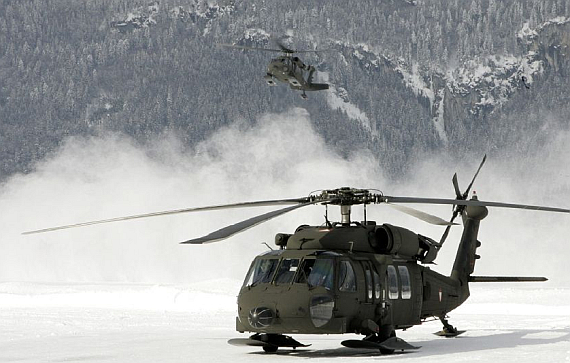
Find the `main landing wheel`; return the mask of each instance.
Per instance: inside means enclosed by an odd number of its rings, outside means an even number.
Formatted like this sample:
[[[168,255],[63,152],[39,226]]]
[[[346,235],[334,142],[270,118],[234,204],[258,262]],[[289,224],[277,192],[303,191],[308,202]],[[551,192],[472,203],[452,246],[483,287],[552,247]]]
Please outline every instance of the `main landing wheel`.
[[[273,353],[277,352],[278,348],[278,346],[270,345],[266,345],[268,346],[263,346],[263,350],[267,353]]]
[[[396,333],[392,325],[385,325],[381,326],[380,330],[376,338],[379,343],[381,343],[391,338],[396,337]],[[381,354],[386,355],[393,354],[395,351],[395,349],[381,348],[379,348]]]
[[[396,351],[393,349],[379,348],[381,354],[385,355],[389,355],[394,353]],[[396,334],[394,330],[393,329],[389,335],[389,338],[396,337]]]

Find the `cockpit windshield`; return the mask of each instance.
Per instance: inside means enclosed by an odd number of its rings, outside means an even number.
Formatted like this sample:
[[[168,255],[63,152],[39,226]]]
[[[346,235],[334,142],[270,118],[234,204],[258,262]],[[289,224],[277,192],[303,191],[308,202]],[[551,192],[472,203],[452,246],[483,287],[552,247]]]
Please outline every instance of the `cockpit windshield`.
[[[329,290],[332,290],[334,278],[333,277],[334,266],[333,259],[328,258],[324,259],[320,259],[304,259],[299,272],[297,275],[296,282],[302,283],[306,283],[311,287],[322,286]]]
[[[275,258],[271,259],[260,259],[256,260],[249,272],[244,282],[244,286],[252,286],[261,283],[269,283],[271,282],[278,263],[280,259]]]
[[[292,259],[284,258],[281,263],[278,270],[275,280],[276,285],[284,284],[288,284],[292,282],[298,267],[299,263],[299,259]]]
[[[253,286],[263,283],[269,283],[273,282],[277,285],[284,285],[294,283],[301,283],[306,284],[312,288],[322,286],[331,291],[334,286],[334,258],[307,257],[302,259],[296,258],[260,258],[254,261],[247,275],[243,286]]]

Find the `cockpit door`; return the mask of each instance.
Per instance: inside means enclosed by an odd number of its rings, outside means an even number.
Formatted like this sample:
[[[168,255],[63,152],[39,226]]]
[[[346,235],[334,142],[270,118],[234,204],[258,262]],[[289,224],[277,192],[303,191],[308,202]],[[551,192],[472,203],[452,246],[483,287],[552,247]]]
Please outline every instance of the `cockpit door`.
[[[357,275],[353,263],[347,259],[339,259],[336,266],[337,276],[335,289],[337,298],[336,299],[336,313],[338,317],[351,317],[355,315],[358,309],[358,296]]]

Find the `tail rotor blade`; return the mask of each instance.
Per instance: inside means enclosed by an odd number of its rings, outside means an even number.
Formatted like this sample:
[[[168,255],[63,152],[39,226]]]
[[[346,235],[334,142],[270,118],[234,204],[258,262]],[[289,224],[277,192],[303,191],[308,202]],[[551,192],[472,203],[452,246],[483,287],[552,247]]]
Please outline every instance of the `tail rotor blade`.
[[[458,199],[462,199],[462,194],[460,191],[460,190],[457,177],[457,173],[456,172],[453,176],[452,181],[456,195],[456,196]]]
[[[456,208],[453,212],[452,217],[449,223],[450,223],[446,228],[440,240],[438,248],[442,248],[441,247],[445,241],[448,236],[450,229],[452,225],[458,225],[454,223],[453,222],[459,213],[459,210],[457,209]]]
[[[486,160],[486,154],[485,154],[482,161],[472,179],[465,192],[462,194],[460,190],[457,175],[457,173],[454,173],[452,181],[456,195],[456,199],[465,201],[466,200],[473,185],[480,171]],[[440,240],[439,245],[440,249],[448,236],[450,229],[451,224],[458,215],[464,210],[466,206],[458,204],[453,206],[453,212],[452,217],[450,221],[450,225],[446,229]]]
[[[467,198],[475,180],[477,177],[480,171],[486,160],[486,154],[485,154],[482,161],[473,178],[471,182],[466,190],[463,194],[462,197],[463,200],[467,199]]]

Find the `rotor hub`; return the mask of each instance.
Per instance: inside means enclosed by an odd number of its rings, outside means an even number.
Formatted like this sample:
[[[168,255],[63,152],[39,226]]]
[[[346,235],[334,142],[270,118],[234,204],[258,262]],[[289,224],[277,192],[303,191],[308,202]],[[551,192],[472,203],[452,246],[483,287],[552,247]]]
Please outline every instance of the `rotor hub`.
[[[367,189],[359,189],[347,187],[343,187],[335,189],[318,191],[320,192],[317,194],[311,194],[310,199],[316,201],[322,200],[324,204],[348,206],[364,204],[379,203],[381,197],[383,197],[382,192],[374,193]]]

